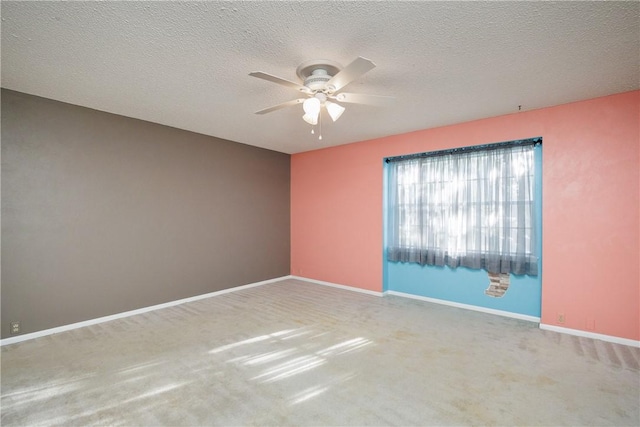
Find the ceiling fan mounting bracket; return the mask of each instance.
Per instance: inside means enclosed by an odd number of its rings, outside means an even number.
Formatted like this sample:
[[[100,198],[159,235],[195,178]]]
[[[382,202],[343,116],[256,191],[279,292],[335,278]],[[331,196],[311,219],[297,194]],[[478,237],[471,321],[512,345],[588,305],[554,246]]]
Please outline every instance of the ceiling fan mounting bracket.
[[[303,80],[310,76],[315,69],[322,69],[326,70],[329,75],[333,76],[339,72],[343,67],[338,63],[334,61],[328,60],[310,60],[304,62],[297,67],[296,72],[297,76],[302,80]]]

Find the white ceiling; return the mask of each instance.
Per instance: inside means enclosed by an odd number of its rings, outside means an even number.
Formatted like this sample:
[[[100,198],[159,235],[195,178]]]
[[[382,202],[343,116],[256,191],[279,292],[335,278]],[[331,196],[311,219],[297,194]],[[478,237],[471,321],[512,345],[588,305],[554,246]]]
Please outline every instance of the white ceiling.
[[[341,1],[296,2],[13,2],[1,1],[1,74],[2,87],[287,153],[293,153],[499,115],[528,110],[632,90],[640,88],[640,2],[363,2]],[[324,121],[322,142],[310,134],[310,126],[303,121],[301,105],[258,116],[252,112],[298,97],[295,90],[248,76],[249,72],[259,70],[297,82],[296,66],[310,59],[331,59],[345,66],[359,55],[372,60],[378,66],[346,87],[344,91],[396,96],[395,106],[383,108],[349,104],[339,122]]]

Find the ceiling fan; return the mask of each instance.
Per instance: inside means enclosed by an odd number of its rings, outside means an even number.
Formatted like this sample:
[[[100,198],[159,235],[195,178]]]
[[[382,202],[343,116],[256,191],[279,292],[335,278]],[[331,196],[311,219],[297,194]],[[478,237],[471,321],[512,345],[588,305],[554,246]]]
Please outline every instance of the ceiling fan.
[[[302,63],[297,68],[296,73],[302,82],[302,84],[291,81],[260,71],[252,72],[248,75],[269,81],[298,90],[304,97],[281,103],[255,112],[255,114],[264,114],[287,107],[302,104],[304,112],[303,119],[308,123],[314,126],[321,122],[321,110],[324,106],[334,123],[346,109],[336,102],[382,106],[389,105],[395,97],[341,92],[344,87],[376,66],[370,59],[358,57],[344,68],[336,62],[327,60],[313,60]],[[319,139],[323,139],[320,133]]]

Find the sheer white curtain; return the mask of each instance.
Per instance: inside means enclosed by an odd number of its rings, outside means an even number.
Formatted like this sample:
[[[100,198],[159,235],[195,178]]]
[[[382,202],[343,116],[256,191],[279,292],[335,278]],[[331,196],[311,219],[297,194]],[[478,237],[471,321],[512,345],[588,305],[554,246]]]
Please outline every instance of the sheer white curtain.
[[[407,160],[392,161],[389,166],[389,197],[390,209],[387,256],[390,261],[413,262],[430,265],[484,269],[494,273],[507,273],[537,275],[534,209],[534,145],[515,145],[478,151],[429,155]]]

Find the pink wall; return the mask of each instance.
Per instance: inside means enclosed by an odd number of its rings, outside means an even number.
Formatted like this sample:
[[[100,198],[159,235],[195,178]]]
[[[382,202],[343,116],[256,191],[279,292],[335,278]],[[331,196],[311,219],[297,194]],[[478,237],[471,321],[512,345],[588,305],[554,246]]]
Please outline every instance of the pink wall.
[[[291,274],[377,291],[382,291],[383,273],[382,161],[384,157],[539,136],[543,136],[543,232],[542,323],[636,340],[640,340],[640,90],[565,105],[431,129],[293,155],[291,166]],[[565,324],[557,324],[558,313],[565,314]]]

